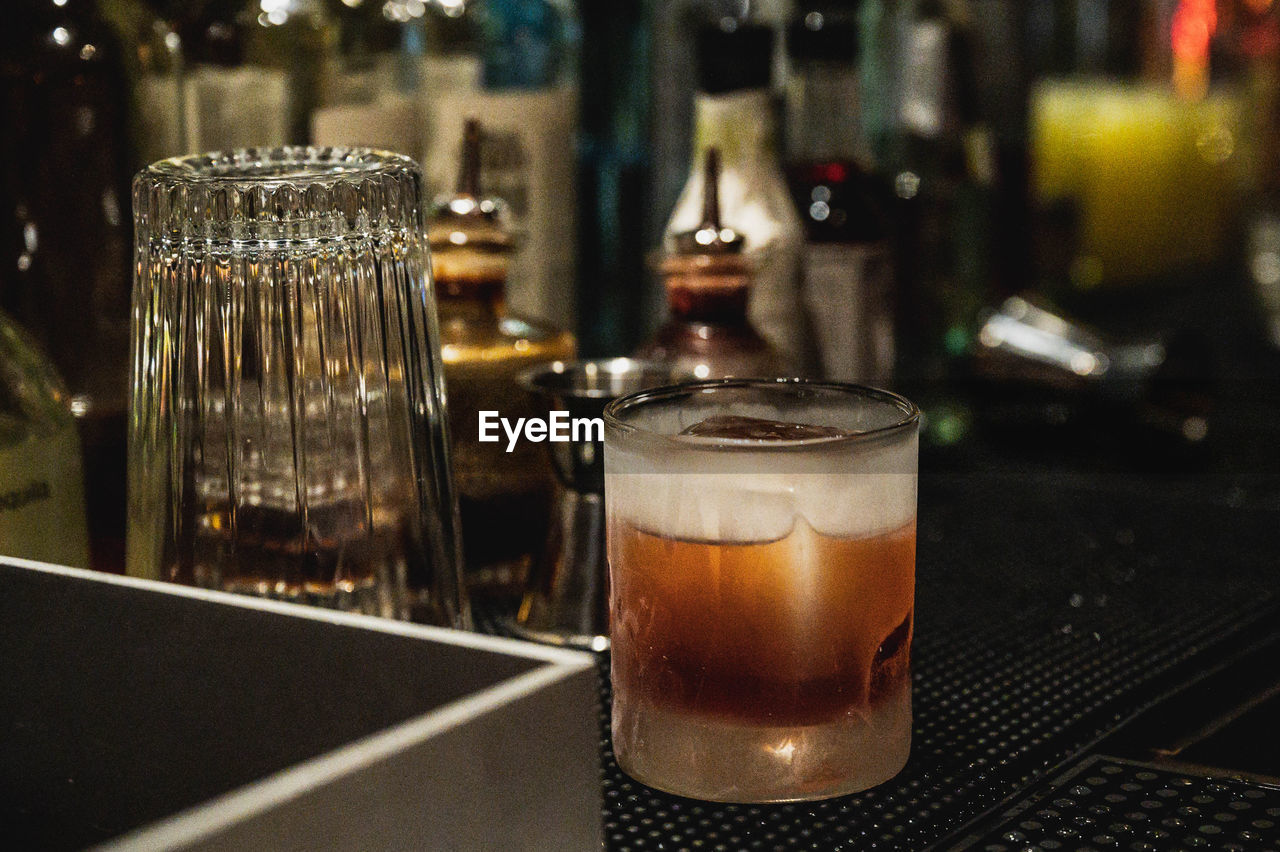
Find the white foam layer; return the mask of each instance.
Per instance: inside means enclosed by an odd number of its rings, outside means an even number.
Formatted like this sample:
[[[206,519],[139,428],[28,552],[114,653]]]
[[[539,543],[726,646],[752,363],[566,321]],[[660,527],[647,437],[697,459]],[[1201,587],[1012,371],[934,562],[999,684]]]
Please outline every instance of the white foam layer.
[[[761,542],[782,539],[801,518],[822,535],[850,538],[864,537],[897,529],[913,521],[916,513],[915,443],[863,453],[844,448],[840,451],[779,457],[775,454],[695,452],[674,452],[662,455],[615,452],[606,454],[606,498],[610,514],[627,520],[648,532],[688,540],[735,542]]]

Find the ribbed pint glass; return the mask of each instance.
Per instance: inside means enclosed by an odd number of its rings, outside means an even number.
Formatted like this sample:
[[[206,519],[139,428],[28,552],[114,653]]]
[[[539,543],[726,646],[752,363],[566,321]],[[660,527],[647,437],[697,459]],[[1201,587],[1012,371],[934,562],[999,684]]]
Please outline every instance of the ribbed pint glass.
[[[431,623],[464,626],[469,618],[461,587],[456,504],[450,481],[434,296],[423,242],[422,181],[416,163],[398,155],[359,149],[279,147],[163,160],[142,171],[134,181],[135,255],[132,327],[128,555],[131,574]]]
[[[911,738],[910,647],[913,632],[918,411],[902,397],[858,386],[787,380],[724,380],[645,391],[616,400],[605,409],[606,515],[610,572],[614,750],[621,767],[635,778],[669,792],[709,800],[755,802],[815,799],[856,792],[891,779],[907,761]]]

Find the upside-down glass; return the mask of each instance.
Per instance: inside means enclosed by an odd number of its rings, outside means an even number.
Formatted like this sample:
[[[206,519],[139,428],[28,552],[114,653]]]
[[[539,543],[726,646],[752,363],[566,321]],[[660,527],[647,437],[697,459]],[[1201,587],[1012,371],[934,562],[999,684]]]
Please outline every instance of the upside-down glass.
[[[135,279],[133,295],[128,560],[131,574],[445,625],[466,626],[469,616],[461,588],[457,510],[449,473],[434,296],[424,249],[421,177],[416,163],[402,156],[360,149],[278,148],[176,158],[155,163],[134,179]]]
[[[911,730],[909,658],[913,621],[918,411],[909,401],[888,393],[854,386],[789,380],[723,380],[641,392],[614,401],[605,411],[606,507],[610,571],[614,751],[623,770],[650,786],[696,798],[744,803],[817,799],[864,790],[896,775],[908,758]]]

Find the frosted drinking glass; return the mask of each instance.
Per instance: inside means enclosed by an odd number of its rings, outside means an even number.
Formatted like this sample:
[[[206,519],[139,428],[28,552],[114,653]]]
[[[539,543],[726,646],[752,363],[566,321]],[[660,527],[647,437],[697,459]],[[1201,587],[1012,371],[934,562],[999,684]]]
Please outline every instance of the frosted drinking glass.
[[[651,786],[688,797],[731,802],[774,802],[819,799],[862,791],[894,777],[907,762],[911,737],[910,649],[914,622],[918,409],[900,396],[859,386],[791,380],[721,380],[642,391],[613,401],[604,410],[605,506],[610,585],[613,748],[622,771]]]

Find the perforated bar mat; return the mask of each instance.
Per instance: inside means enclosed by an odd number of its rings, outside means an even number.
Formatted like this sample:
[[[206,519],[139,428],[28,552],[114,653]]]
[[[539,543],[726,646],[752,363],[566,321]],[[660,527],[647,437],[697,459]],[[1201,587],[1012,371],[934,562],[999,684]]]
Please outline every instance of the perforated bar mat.
[[[1037,482],[991,477],[935,482],[922,493],[917,588],[917,625],[913,649],[915,730],[911,759],[899,777],[868,792],[832,800],[772,806],[725,805],[684,799],[653,790],[622,774],[613,759],[608,732],[608,668],[602,658],[602,738],[606,842],[610,850],[832,850],[949,848],[956,832],[1083,753],[1091,744],[1218,661],[1242,631],[1280,626],[1274,597],[1275,507],[1250,509],[1236,501],[1159,489],[1071,487],[1052,479]]]
[[[1083,852],[1123,849],[1144,852],[1172,849],[1216,849],[1228,852],[1280,852],[1280,787],[1178,772],[1151,765],[1097,755],[1041,787],[985,825],[956,840],[953,849],[1007,852],[1062,849]]]
[[[680,849],[767,850],[921,849],[938,842],[1083,749],[1162,693],[1170,672],[1211,648],[1239,618],[1255,615],[1258,606],[1246,611],[1225,607],[1179,624],[1176,640],[1152,630],[1124,631],[1095,619],[1085,619],[1068,634],[1047,624],[998,637],[979,632],[966,636],[917,635],[914,686],[915,729],[911,760],[895,780],[860,794],[820,802],[777,805],[729,805],[684,799],[654,790],[622,774],[613,758],[608,729],[608,665],[602,660],[602,747],[604,758],[605,829],[608,848],[618,852]]]

